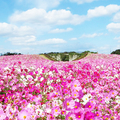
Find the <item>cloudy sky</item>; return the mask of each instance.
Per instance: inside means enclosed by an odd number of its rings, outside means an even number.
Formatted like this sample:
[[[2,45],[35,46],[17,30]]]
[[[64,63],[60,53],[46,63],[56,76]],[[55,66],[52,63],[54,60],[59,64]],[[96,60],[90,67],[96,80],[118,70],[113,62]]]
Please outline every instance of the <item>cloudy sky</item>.
[[[15,52],[25,54],[35,54],[51,52],[60,52],[71,51],[82,52],[87,50],[96,52],[100,53],[109,54],[113,51],[120,48],[120,4],[119,0],[1,0],[0,3],[0,53]]]

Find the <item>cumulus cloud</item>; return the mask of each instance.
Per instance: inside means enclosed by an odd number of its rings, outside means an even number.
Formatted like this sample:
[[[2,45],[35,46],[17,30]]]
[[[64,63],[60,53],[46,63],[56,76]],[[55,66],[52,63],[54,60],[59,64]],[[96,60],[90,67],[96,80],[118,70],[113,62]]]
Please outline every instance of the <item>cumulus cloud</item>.
[[[26,11],[20,12],[16,11],[18,12],[16,12],[9,18],[10,22],[14,22],[12,23],[16,22],[31,23],[42,25],[60,25],[69,24],[73,24],[75,25],[80,24],[85,21],[86,18],[87,17],[82,15],[82,16],[75,14],[73,14],[68,10],[63,9],[59,10],[54,10],[46,12],[44,9],[40,9],[35,8],[31,9],[30,9]]]
[[[58,29],[51,30],[50,33],[57,33],[68,32],[74,30],[72,28],[62,29],[56,28]]]
[[[90,3],[94,1],[97,1],[95,0],[69,0],[72,2],[76,2],[77,4]]]
[[[116,22],[120,22],[120,12],[119,12],[115,14],[113,18],[113,21]]]
[[[16,25],[10,24],[3,22],[5,23],[0,23],[0,36],[22,36],[29,35],[33,33],[33,29],[32,28],[28,26],[24,26],[18,27]]]
[[[111,23],[106,26],[106,27],[108,30],[108,31],[116,33],[120,32],[120,23]]]
[[[95,33],[91,34],[84,34],[79,38],[92,38],[103,35],[103,33]]]
[[[96,7],[95,9],[89,9],[87,13],[87,17],[90,18],[97,17],[101,16],[110,15],[117,12],[119,9],[120,11],[120,6],[118,5],[111,4],[105,7],[103,6]]]

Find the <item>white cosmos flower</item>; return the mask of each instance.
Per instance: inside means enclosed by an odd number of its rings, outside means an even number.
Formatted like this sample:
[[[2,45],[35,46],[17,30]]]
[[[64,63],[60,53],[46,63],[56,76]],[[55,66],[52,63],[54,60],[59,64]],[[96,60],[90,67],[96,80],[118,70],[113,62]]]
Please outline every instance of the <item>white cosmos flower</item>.
[[[89,93],[85,95],[82,97],[83,102],[81,103],[85,105],[88,101],[89,102],[90,99],[92,99],[91,93],[90,95]]]
[[[38,115],[42,115],[43,111],[42,109],[36,109],[37,116]]]
[[[34,79],[33,78],[31,75],[27,75],[26,77],[28,81],[28,78]]]
[[[46,108],[46,110],[45,110],[47,113],[51,113],[51,109],[50,108]]]
[[[21,75],[21,77],[23,80],[25,76],[23,75]]]
[[[120,96],[116,96],[116,103],[120,104]]]
[[[43,81],[44,79],[44,77],[41,77],[40,81]]]
[[[48,87],[48,88],[53,90],[54,88],[51,86]]]
[[[100,66],[96,66],[96,68],[100,69]]]

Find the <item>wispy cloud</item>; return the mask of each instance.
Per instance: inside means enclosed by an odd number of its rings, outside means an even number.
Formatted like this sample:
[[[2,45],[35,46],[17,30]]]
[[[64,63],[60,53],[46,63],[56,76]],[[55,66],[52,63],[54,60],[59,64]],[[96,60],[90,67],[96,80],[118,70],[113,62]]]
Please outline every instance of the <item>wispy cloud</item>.
[[[68,32],[74,30],[72,28],[62,29],[56,28],[58,29],[51,30],[50,33],[57,33]]]
[[[72,38],[69,40],[77,40],[77,38]]]
[[[119,12],[115,14],[113,18],[113,21],[116,22],[120,22],[120,12]]]
[[[33,8],[41,8],[46,10],[57,7],[60,3],[62,0],[15,0],[20,4],[25,4],[23,5],[31,6]]]
[[[77,4],[90,3],[94,1],[97,1],[95,0],[69,0],[72,2],[76,2]]]
[[[95,33],[91,34],[84,34],[79,38],[92,38],[103,35],[103,33]]]

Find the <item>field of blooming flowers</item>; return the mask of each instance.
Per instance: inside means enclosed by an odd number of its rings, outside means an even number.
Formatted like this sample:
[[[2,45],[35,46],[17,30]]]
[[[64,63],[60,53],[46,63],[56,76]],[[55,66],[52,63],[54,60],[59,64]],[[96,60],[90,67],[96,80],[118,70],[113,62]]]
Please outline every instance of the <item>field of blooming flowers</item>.
[[[118,55],[93,54],[92,54],[80,60],[68,62],[54,62],[43,58],[38,55],[26,55],[4,56],[0,56],[0,120],[120,120],[120,56]]]

